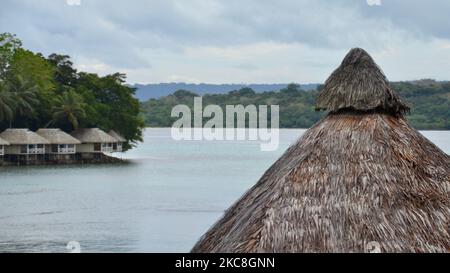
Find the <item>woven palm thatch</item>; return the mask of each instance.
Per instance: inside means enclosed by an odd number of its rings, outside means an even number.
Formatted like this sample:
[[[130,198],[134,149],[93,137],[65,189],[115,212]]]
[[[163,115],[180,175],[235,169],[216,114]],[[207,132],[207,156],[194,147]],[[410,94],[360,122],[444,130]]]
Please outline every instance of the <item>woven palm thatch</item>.
[[[367,52],[359,48],[355,48],[350,51],[344,59],[341,64],[331,75],[325,83],[323,89],[319,95],[316,102],[316,110],[328,110],[332,112],[348,108],[365,111],[369,110],[376,109],[395,114],[403,113],[409,110],[409,107],[404,104],[394,92],[390,86],[384,74]]]
[[[79,129],[72,132],[71,135],[73,137],[80,141],[82,143],[113,143],[118,142],[114,138],[102,130],[98,128],[86,128],[82,129]]]
[[[258,182],[228,210],[225,214],[199,241],[193,248],[192,252],[363,252],[371,245],[379,244],[381,252],[450,252],[450,157],[410,126],[401,113],[407,108],[391,90],[386,79],[367,53],[360,49],[354,49],[345,58],[343,64],[350,60],[355,71],[351,71],[346,64],[335,71],[327,83],[333,82],[333,88],[325,86],[318,98],[318,108],[331,111],[326,117],[311,128],[273,165],[266,172]],[[359,86],[369,88],[372,83],[377,83],[369,91],[355,88],[350,84],[355,82],[354,74],[358,78]],[[333,77],[344,74],[343,68],[347,76],[341,78],[339,84]],[[364,77],[360,76],[359,67],[370,67],[364,70]],[[346,91],[353,93],[345,97]]]
[[[30,145],[41,144],[49,144],[49,142],[45,139],[39,135],[27,129],[8,129],[6,130],[0,134],[0,137],[7,141],[11,145],[25,145],[32,144]]]
[[[10,143],[5,140],[1,138],[0,139],[0,145],[4,146],[9,145],[9,144]]]
[[[107,133],[111,136],[116,139],[117,142],[126,142],[126,139],[119,134],[113,130],[111,130]]]
[[[47,140],[51,144],[81,144],[81,142],[75,138],[59,129],[39,129],[36,133]]]

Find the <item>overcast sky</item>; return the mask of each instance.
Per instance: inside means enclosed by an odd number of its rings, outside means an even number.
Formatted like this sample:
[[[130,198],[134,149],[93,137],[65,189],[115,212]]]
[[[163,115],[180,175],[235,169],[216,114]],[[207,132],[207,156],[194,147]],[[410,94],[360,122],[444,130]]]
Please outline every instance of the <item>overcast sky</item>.
[[[391,81],[430,78],[450,81],[450,0],[335,0],[331,1],[303,0],[129,0],[1,0],[0,13],[0,32],[11,32],[17,34],[27,48],[48,55],[54,52],[71,55],[78,69],[103,75],[117,71],[127,73],[129,83],[187,82],[226,83],[252,83],[323,82],[338,65],[348,50],[353,47],[362,47],[370,53]]]

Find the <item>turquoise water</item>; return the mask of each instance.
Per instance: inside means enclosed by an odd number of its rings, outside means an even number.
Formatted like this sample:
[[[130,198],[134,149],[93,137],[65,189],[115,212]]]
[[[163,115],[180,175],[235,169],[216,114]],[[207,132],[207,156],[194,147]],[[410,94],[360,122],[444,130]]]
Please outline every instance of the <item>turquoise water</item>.
[[[259,143],[242,141],[184,141],[178,142],[171,139],[169,129],[146,129],[145,142],[122,157],[130,159],[131,163],[122,165],[14,167],[0,169],[0,252],[66,252],[66,244],[70,241],[79,241],[83,252],[188,252],[198,239],[223,213],[232,203],[257,181],[264,172],[305,130],[281,130],[281,142],[278,150],[271,152],[261,152]],[[443,149],[446,153],[450,153],[450,131],[425,131],[424,135]]]

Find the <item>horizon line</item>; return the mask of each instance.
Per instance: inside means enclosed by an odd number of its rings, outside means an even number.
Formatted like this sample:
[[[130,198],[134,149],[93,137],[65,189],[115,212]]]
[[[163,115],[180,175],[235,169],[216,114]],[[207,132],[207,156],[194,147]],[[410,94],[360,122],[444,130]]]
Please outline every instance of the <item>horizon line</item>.
[[[309,82],[305,83],[295,82],[278,82],[254,83],[256,82],[250,83],[219,83],[197,82],[172,82],[168,81],[166,82],[153,82],[141,83],[143,82],[128,83],[126,84],[133,85],[146,85],[169,84],[173,84],[206,85],[285,85],[292,84],[307,85],[320,84],[324,84],[324,82]],[[405,82],[418,82],[423,81],[446,82],[450,82],[450,80],[439,80],[431,78],[423,78],[421,79],[401,80],[397,80],[389,81],[390,83]]]

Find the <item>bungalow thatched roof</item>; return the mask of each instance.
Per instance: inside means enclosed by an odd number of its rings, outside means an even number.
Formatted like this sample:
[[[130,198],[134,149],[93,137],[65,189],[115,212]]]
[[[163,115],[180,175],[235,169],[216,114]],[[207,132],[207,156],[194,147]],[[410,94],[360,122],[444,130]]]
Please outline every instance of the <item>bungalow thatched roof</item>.
[[[10,143],[5,140],[1,138],[0,139],[0,145],[6,146],[4,145],[10,145],[8,144]]]
[[[117,142],[126,142],[126,139],[119,134],[113,130],[111,130],[107,133],[110,135],[114,138],[115,138]]]
[[[42,137],[49,141],[50,144],[81,144],[81,142],[75,138],[70,135],[59,129],[55,129],[51,128],[53,129],[39,129],[36,133]]]
[[[111,143],[118,142],[114,138],[102,130],[98,128],[86,128],[82,129],[79,129],[72,132],[71,135],[72,136],[77,139],[83,143]]]
[[[7,141],[11,145],[17,145],[38,144],[50,144],[47,140],[43,138],[39,135],[27,129],[8,129],[6,130],[0,134],[0,137]]]
[[[272,165],[255,185],[237,201],[213,227],[205,234],[193,248],[192,252],[364,252],[367,247],[379,245],[382,252],[450,252],[450,157],[410,126],[402,114],[406,108],[388,86],[384,76],[376,81],[373,76],[381,77],[382,73],[365,51],[356,49],[351,51],[343,62],[346,76],[338,81],[334,80],[340,69],[332,75],[319,98],[320,107],[331,111],[326,117],[311,128]],[[333,100],[329,92],[335,92]],[[355,84],[355,76],[359,84]]]

